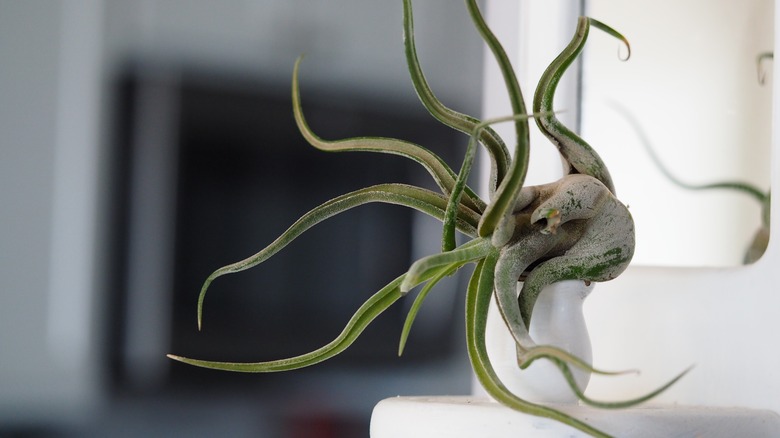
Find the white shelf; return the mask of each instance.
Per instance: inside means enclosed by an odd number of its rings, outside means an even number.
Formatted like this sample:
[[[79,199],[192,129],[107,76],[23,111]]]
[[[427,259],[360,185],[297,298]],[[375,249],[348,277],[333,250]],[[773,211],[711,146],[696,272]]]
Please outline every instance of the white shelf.
[[[430,438],[445,437],[449,438],[560,437],[583,437],[587,435],[570,427],[549,419],[532,416],[512,410],[488,399],[470,396],[446,396],[442,397],[399,397],[382,400],[374,409],[371,421],[371,438],[423,437]],[[577,405],[556,405],[555,407],[604,431],[615,436],[640,438],[647,437],[704,437],[711,438],[745,436],[756,438],[777,436],[777,432],[780,428],[780,416],[776,412],[742,408],[667,406],[652,405],[620,410],[606,410]]]

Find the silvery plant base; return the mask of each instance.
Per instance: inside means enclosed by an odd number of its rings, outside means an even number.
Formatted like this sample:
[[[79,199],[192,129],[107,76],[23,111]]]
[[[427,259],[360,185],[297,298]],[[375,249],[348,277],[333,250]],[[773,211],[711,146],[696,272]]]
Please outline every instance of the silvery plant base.
[[[414,437],[437,438],[462,438],[583,437],[587,435],[577,430],[549,419],[536,417],[511,410],[489,399],[472,396],[446,396],[442,397],[399,397],[386,399],[377,404],[372,414],[370,432],[371,438],[410,438]],[[780,416],[776,412],[741,408],[666,406],[647,406],[618,410],[606,410],[571,404],[552,405],[553,407],[584,421],[615,437],[702,437],[706,438],[757,437],[776,437],[780,428]]]

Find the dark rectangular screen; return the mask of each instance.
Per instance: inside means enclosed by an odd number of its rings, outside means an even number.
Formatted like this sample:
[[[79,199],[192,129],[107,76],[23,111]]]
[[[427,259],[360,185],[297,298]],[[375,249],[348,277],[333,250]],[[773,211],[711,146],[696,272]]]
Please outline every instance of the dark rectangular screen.
[[[317,150],[304,141],[295,124],[288,89],[220,76],[185,74],[161,86],[174,88],[170,94],[175,96],[170,141],[161,147],[171,147],[174,201],[170,206],[173,232],[170,316],[166,322],[170,340],[167,351],[186,356],[219,361],[259,361],[283,358],[311,351],[336,338],[354,312],[366,299],[410,267],[415,239],[432,239],[436,248],[440,235],[423,235],[414,227],[422,215],[402,206],[379,204],[360,206],[315,226],[260,266],[249,271],[222,277],[214,282],[205,301],[203,331],[196,328],[196,302],[203,280],[216,268],[251,255],[269,244],[306,212],[332,198],[371,185],[383,183],[411,183],[438,191],[431,177],[418,164],[399,156],[361,152],[330,153]],[[303,108],[310,125],[324,139],[364,136],[396,137],[423,145],[442,155],[453,166],[458,166],[465,138],[434,121],[423,109],[330,90],[313,90],[308,94],[304,86]],[[325,367],[413,366],[447,359],[452,353],[453,323],[461,315],[450,311],[445,323],[413,335],[403,359],[397,358],[397,343],[409,303],[395,305],[374,321],[350,349]],[[121,154],[126,166],[144,166],[135,156],[133,128],[143,107],[133,102],[148,80],[131,74],[123,84],[122,123],[127,134]],[[168,383],[202,382],[203,370],[171,364]],[[116,301],[117,333],[123,333],[139,322],[131,321],[122,307],[132,299],[120,296]],[[138,181],[124,181],[125,193],[117,201],[129,200]],[[233,378],[226,373],[210,373],[208,380],[218,382]],[[116,336],[115,354],[122,356],[122,335]],[[131,218],[133,207],[125,202],[121,209]],[[129,240],[144,229],[120,234]],[[449,291],[452,302],[462,295]],[[127,367],[119,357],[119,368]],[[134,174],[126,170],[118,175]]]

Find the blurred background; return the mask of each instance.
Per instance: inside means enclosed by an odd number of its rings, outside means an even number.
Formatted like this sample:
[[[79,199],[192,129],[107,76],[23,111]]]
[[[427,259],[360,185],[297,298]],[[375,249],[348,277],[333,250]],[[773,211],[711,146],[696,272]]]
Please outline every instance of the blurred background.
[[[203,331],[197,331],[195,307],[200,284],[213,269],[260,251],[305,212],[335,196],[375,183],[405,182],[432,188],[432,180],[420,167],[399,157],[374,154],[329,154],[312,149],[297,132],[291,111],[290,84],[294,61],[302,54],[301,79],[303,109],[313,130],[326,139],[371,135],[397,137],[424,145],[458,168],[467,139],[431,120],[413,92],[403,54],[401,2],[269,0],[70,0],[66,2],[0,0],[0,341],[0,436],[209,436],[366,437],[371,410],[380,399],[400,395],[467,394],[471,377],[462,331],[463,277],[448,278],[426,301],[402,359],[397,357],[397,342],[410,300],[402,301],[374,322],[346,354],[309,369],[271,375],[244,375],[202,370],[170,362],[165,353],[215,360],[261,361],[305,353],[333,339],[363,300],[404,271],[413,259],[439,251],[440,225],[398,206],[366,205],[317,226],[258,269],[217,280],[206,300]],[[614,109],[600,110],[608,102],[629,100],[629,109],[653,135],[654,147],[675,172],[695,182],[737,178],[768,188],[771,99],[771,81],[762,86],[756,79],[755,54],[773,50],[773,1],[721,2],[704,18],[699,7],[684,8],[662,36],[649,12],[667,17],[667,5],[653,1],[641,6],[608,0],[495,2],[491,21],[514,58],[525,90],[569,39],[575,18],[583,10],[624,30],[635,48],[632,63],[616,63],[612,39],[593,38],[596,50],[586,51],[582,74],[569,74],[556,97],[565,97],[564,114],[598,145],[638,223],[637,264],[655,266],[736,266],[760,218],[760,208],[747,200],[713,197],[707,210],[688,192],[670,186]],[[428,0],[414,4],[418,53],[431,86],[445,105],[469,114],[482,114],[483,67],[486,73],[485,114],[507,115],[505,93],[492,61],[483,66],[483,46],[461,3]],[[724,229],[679,226],[674,202],[699,212]],[[535,148],[551,154],[545,165],[559,174],[561,164],[554,148]],[[688,98],[701,107],[667,108]],[[697,137],[701,131],[721,139],[717,144]],[[728,40],[739,60],[723,53]],[[666,234],[670,228],[684,233],[686,240]],[[712,57],[697,44],[719,50]]]
[[[213,269],[257,252],[306,211],[339,194],[379,182],[407,182],[431,187],[429,175],[400,157],[366,154],[328,154],[311,149],[299,135],[292,119],[289,87],[295,58],[306,53],[301,72],[303,108],[314,131],[328,139],[365,135],[393,136],[423,144],[459,167],[466,138],[441,127],[428,116],[415,96],[403,58],[401,2],[255,0],[195,1],[165,0],[73,0],[66,2],[0,0],[0,253],[0,436],[251,436],[334,437],[367,436],[371,409],[380,399],[397,395],[469,393],[470,375],[462,332],[462,278],[452,278],[427,300],[402,359],[395,353],[408,299],[377,320],[345,355],[310,369],[270,375],[241,375],[197,369],[172,363],[166,353],[216,360],[259,361],[305,353],[333,339],[363,300],[405,270],[412,259],[438,250],[439,231],[434,221],[398,207],[375,205],[359,208],[316,227],[258,270],[216,282],[206,302],[203,332],[197,332],[195,306],[200,284]],[[434,91],[445,104],[466,113],[479,114],[483,49],[463,7],[444,0],[428,0],[415,5],[419,57]]]

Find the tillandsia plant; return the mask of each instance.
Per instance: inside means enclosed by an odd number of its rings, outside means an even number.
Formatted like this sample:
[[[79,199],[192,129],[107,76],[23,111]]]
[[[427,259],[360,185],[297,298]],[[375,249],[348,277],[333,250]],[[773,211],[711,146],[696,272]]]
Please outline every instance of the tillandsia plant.
[[[591,27],[605,32],[629,47],[627,39],[610,27],[592,18],[580,17],[573,39],[545,71],[536,90],[531,113],[527,111],[515,73],[502,46],[485,23],[475,0],[465,0],[473,23],[499,64],[512,106],[513,116],[484,122],[445,107],[430,89],[416,55],[411,0],[404,0],[404,44],[407,63],[415,90],[429,113],[443,124],[471,136],[460,171],[456,174],[443,160],[422,146],[391,138],[354,138],[332,141],[320,138],[307,125],[301,104],[298,77],[301,59],[294,66],[292,89],[294,117],[302,134],[312,146],[325,151],[364,151],[394,154],[416,161],[431,174],[442,193],[404,184],[382,184],[365,188],[334,198],[305,214],[272,243],[254,255],[216,270],[205,280],[198,299],[198,328],[202,320],[204,298],[212,282],[220,276],[246,270],[267,260],[315,224],[351,208],[373,202],[390,203],[413,208],[442,221],[442,252],[422,258],[366,301],[348,322],[344,330],[331,342],[315,351],[291,358],[255,363],[212,362],[169,355],[172,359],[202,367],[243,372],[271,372],[291,370],[319,363],[344,351],[373,319],[417,286],[422,286],[412,305],[401,335],[399,355],[403,349],[412,324],[428,293],[442,279],[470,263],[475,265],[466,293],[467,351],[477,378],[494,399],[514,409],[534,415],[548,417],[600,437],[605,433],[556,409],[519,398],[499,380],[488,357],[485,340],[488,305],[493,295],[505,322],[516,343],[518,367],[525,368],[538,359],[547,359],[556,365],[580,400],[591,405],[609,408],[629,407],[655,396],[676,382],[683,373],[650,394],[628,401],[602,402],[587,398],[572,376],[571,366],[602,374],[584,361],[557,347],[536,344],[528,332],[535,301],[545,286],[562,280],[609,281],[624,271],[634,254],[634,224],[628,209],[615,197],[613,183],[606,166],[596,152],[583,140],[557,120],[552,102],[560,79],[585,46]],[[570,169],[559,181],[537,186],[524,186],[529,163],[529,122],[530,118],[557,148]],[[466,185],[479,144],[485,148],[491,161],[488,203]],[[513,154],[490,125],[503,121],[513,121],[517,137]],[[456,230],[471,239],[457,247]],[[517,287],[520,278],[524,281],[518,298]]]

